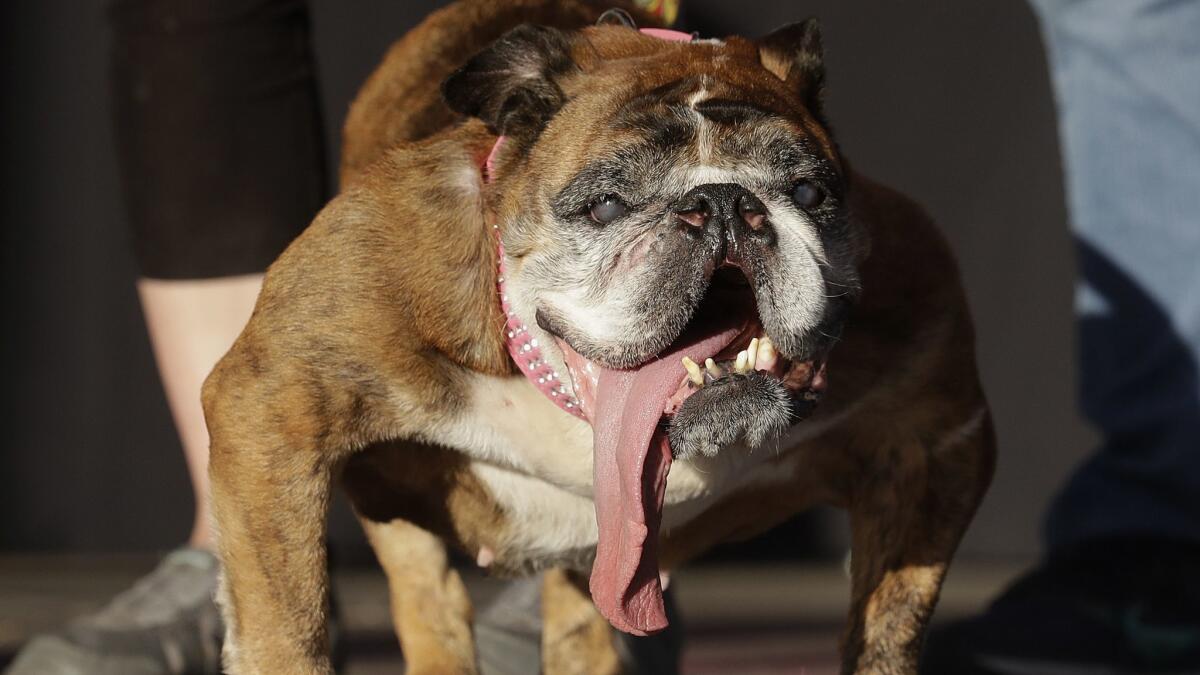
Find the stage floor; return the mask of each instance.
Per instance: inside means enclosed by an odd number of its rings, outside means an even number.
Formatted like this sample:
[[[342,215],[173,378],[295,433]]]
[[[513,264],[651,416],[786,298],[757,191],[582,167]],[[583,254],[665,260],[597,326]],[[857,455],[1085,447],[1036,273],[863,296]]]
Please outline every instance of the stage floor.
[[[744,675],[790,674],[823,675],[836,673],[836,641],[847,608],[848,582],[840,565],[767,565],[759,566],[709,566],[681,571],[671,581],[689,629],[683,669],[687,675],[714,675],[734,672]],[[0,665],[6,664],[23,641],[32,634],[59,625],[74,614],[91,611],[153,567],[156,560],[150,556],[105,556],[101,557],[0,555]],[[348,675],[379,675],[396,672],[400,652],[390,627],[384,576],[376,569],[354,568],[335,572],[337,595],[349,641]],[[951,570],[935,620],[946,620],[975,611],[1020,571],[1022,564],[961,562]],[[496,581],[470,574],[466,579],[473,593],[487,594]]]

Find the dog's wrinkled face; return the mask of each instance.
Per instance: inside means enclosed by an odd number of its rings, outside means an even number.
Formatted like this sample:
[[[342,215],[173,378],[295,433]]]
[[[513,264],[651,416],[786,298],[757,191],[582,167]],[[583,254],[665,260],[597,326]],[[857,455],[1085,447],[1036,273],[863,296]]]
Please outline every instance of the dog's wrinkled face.
[[[811,357],[827,343],[836,309],[827,286],[846,288],[847,273],[829,253],[844,228],[843,189],[837,168],[801,127],[752,102],[731,97],[737,93],[704,76],[684,78],[626,101],[591,138],[592,156],[552,193],[542,209],[530,209],[522,218],[554,235],[528,254],[522,271],[538,291],[537,321],[588,358],[612,367],[632,367],[651,359],[679,337],[706,297],[719,291],[733,292],[728,301],[754,301],[764,329],[782,353],[801,358]],[[736,287],[745,285],[751,293],[737,296]]]

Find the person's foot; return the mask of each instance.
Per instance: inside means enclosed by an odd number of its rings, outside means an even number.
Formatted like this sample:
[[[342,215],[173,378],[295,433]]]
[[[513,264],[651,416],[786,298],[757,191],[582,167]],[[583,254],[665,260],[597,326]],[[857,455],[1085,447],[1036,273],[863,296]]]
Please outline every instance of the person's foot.
[[[146,675],[219,674],[221,644],[224,631],[220,613],[214,601],[219,563],[212,554],[201,549],[181,548],[167,555],[155,570],[115,598],[98,613],[76,619],[60,631],[35,637],[23,648],[7,671],[7,675]]]
[[[1167,541],[1122,539],[1093,542],[1069,555],[1055,557],[1019,579],[981,615],[934,628],[926,645],[922,666],[924,675],[1110,675],[1132,673],[1200,673],[1200,546]]]

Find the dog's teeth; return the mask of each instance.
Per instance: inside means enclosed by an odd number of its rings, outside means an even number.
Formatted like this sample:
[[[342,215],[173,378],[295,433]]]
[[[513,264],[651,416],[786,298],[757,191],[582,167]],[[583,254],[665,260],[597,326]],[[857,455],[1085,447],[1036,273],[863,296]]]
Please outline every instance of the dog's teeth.
[[[726,373],[714,362],[712,358],[707,358],[705,362],[705,368],[710,375],[715,378],[720,378]]]
[[[765,370],[769,370],[774,367],[777,359],[777,353],[772,341],[769,337],[763,337],[758,344],[758,352],[756,360],[756,369]]]
[[[747,351],[740,351],[737,355],[735,360],[734,371],[739,374],[743,374],[747,372],[748,368],[747,366],[748,362],[748,355]]]
[[[748,370],[754,370],[756,366],[759,347],[759,339],[753,337],[746,352],[748,356],[747,367]]]
[[[687,371],[689,380],[698,387],[702,387],[704,384],[703,374],[699,365],[685,355],[682,359],[683,365]]]

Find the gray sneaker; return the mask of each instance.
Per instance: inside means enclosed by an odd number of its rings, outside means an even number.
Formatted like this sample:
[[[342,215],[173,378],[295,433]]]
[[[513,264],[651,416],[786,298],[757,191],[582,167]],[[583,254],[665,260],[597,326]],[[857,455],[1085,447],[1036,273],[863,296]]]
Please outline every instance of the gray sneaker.
[[[76,619],[60,631],[35,637],[20,652],[5,675],[216,675],[221,672],[220,653],[224,629],[214,597],[217,584],[218,562],[210,552],[183,547],[167,555],[154,571],[117,596],[98,613]]]

